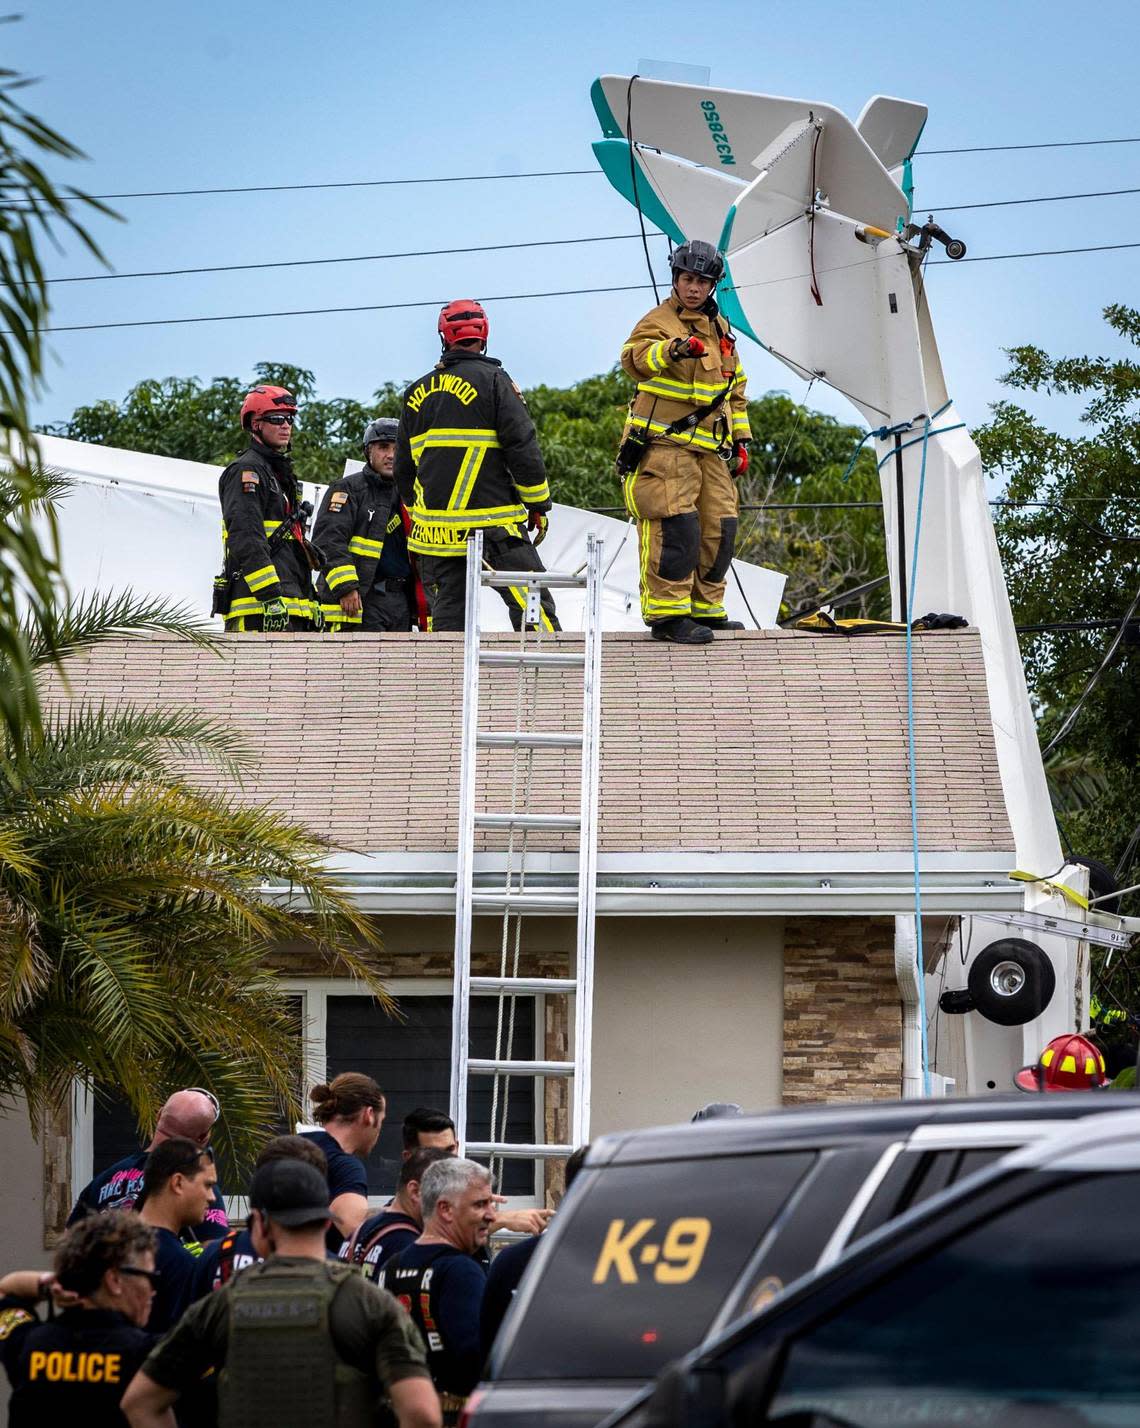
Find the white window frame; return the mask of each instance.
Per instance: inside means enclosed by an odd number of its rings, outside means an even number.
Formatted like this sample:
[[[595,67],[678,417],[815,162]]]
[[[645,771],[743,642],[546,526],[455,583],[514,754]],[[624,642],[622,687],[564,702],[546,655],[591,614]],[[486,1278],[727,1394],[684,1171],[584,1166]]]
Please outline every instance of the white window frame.
[[[303,1083],[305,1090],[327,1079],[327,1000],[329,996],[371,996],[368,987],[356,978],[282,977],[278,984],[286,995],[300,997],[303,1034]],[[72,1204],[93,1176],[93,1096],[77,1083],[73,1099],[71,1151]],[[400,978],[385,982],[386,988],[398,1002],[421,996],[451,996],[451,978]],[[534,1194],[507,1196],[507,1209],[540,1208],[544,1203],[542,1162],[536,1162]],[[545,1022],[544,996],[533,995],[534,1006],[534,1059],[543,1059],[542,1039]],[[226,1195],[226,1206],[231,1220],[243,1219],[248,1212],[246,1196]],[[545,1102],[545,1078],[537,1077],[534,1095],[541,1116]],[[369,1204],[377,1208],[385,1204],[385,1196],[369,1195]],[[541,1127],[535,1141],[544,1140]]]

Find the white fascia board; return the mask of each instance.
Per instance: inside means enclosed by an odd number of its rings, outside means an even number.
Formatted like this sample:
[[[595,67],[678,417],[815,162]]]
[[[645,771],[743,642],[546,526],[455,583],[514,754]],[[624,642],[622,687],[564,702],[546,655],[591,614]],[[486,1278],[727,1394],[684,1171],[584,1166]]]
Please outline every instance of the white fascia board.
[[[909,854],[814,853],[799,854],[685,853],[599,854],[597,904],[598,916],[791,915],[795,914],[865,916],[906,914],[913,911],[913,867]],[[455,859],[453,854],[407,853],[370,856],[340,854],[326,863],[342,891],[353,897],[361,912],[435,916],[455,911]],[[976,911],[1018,911],[1023,906],[1023,886],[1008,880],[1013,855],[934,853],[922,856],[923,911],[933,915],[967,915]],[[527,859],[528,876],[570,890],[577,884],[575,853],[531,853]],[[506,855],[483,853],[475,856],[476,889],[503,884]],[[294,891],[266,886],[262,891],[267,900],[291,903],[299,911],[305,906]]]

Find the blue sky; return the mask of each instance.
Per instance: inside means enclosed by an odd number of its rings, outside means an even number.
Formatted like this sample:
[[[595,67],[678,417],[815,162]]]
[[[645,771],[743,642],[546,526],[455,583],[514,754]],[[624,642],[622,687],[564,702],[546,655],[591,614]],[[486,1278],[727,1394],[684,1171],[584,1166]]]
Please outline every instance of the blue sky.
[[[307,183],[593,167],[589,143],[599,135],[588,92],[597,73],[628,72],[646,58],[708,66],[715,85],[826,100],[855,116],[872,92],[902,95],[930,105],[924,148],[1140,136],[1133,66],[1140,25],[1134,6],[1110,0],[1082,9],[1056,3],[963,3],[892,8],[879,3],[757,4],[547,5],[500,0],[401,6],[357,0],[248,6],[204,0],[169,7],[124,0],[35,0],[22,24],[5,27],[6,64],[43,77],[26,102],[91,156],[65,176],[93,193],[271,183]],[[635,216],[599,174],[580,177],[283,194],[122,200],[127,223],[95,226],[118,272],[633,233]],[[433,300],[644,282],[640,243],[622,242],[255,272],[65,284],[54,289],[56,324]],[[365,397],[385,380],[415,377],[436,359],[435,311],[430,309],[57,334],[40,420],[63,420],[77,404],[121,396],[142,377],[246,375],[257,360],[284,360],[313,368],[322,394]],[[971,425],[984,420],[1010,345],[1031,341],[1055,352],[1119,351],[1099,316],[1104,305],[1137,298],[1140,250],[932,268],[928,288],[950,387]],[[635,293],[490,304],[493,350],[520,384],[567,383],[608,367],[652,294]],[[1140,185],[1140,145],[916,159],[916,208]],[[946,214],[945,222],[977,255],[1131,240],[1140,206],[1137,196]],[[752,394],[774,387],[802,396],[803,382],[746,342]],[[50,260],[53,278],[97,272],[89,257],[71,250]],[[1033,406],[1060,427],[1073,427],[1075,405],[1052,399]],[[815,388],[812,403],[854,421],[845,400]]]

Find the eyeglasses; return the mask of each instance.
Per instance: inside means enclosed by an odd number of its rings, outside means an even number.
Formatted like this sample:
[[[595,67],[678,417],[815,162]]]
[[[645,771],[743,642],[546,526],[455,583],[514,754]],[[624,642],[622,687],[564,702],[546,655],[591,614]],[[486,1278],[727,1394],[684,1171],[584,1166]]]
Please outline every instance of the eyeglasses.
[[[272,413],[264,415],[260,419],[262,422],[277,426],[284,425],[289,425],[291,426],[295,424],[295,418],[291,415],[280,413]]]
[[[214,1109],[214,1122],[216,1123],[220,1116],[221,1111],[220,1104],[216,1096],[212,1092],[205,1088],[197,1087],[185,1088],[192,1092],[205,1096],[211,1103]],[[271,418],[265,418],[265,420],[271,420]]]
[[[161,1279],[161,1272],[157,1270],[148,1270],[140,1267],[123,1265],[119,1269],[120,1274],[148,1279],[147,1280],[152,1290],[157,1290]]]

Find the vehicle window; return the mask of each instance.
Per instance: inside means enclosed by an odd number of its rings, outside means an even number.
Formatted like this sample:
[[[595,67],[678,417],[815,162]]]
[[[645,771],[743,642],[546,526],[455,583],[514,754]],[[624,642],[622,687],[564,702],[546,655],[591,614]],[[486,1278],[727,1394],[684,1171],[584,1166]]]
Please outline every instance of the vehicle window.
[[[1129,1209],[1140,1194],[1140,1173],[1068,1178],[963,1233],[949,1244],[910,1263],[792,1342],[767,1421],[807,1421],[809,1415],[855,1428],[940,1428],[967,1423],[1006,1428],[1040,1428],[1055,1423],[1118,1424],[1135,1421],[1140,1404],[1140,1347],[1133,1316],[1121,1309],[1132,1302],[1140,1269],[1140,1246]]]
[[[497,1375],[502,1379],[589,1378],[651,1379],[668,1361],[697,1344],[773,1218],[816,1157],[812,1151],[606,1167],[584,1189],[564,1233],[545,1268]]]
[[[1004,1147],[990,1147],[967,1150],[962,1152],[952,1178],[953,1184],[973,1173],[989,1166],[1017,1148],[1014,1144]]]

